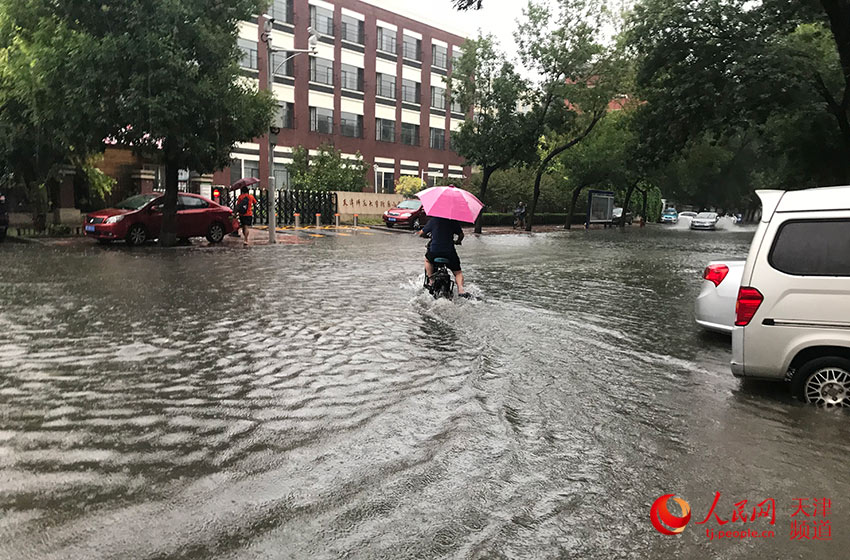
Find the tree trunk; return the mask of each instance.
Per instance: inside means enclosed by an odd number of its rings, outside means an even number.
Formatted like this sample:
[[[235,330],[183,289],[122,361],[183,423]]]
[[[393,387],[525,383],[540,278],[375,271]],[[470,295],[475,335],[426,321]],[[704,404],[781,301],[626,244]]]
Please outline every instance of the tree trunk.
[[[544,159],[538,168],[535,180],[533,200],[526,225],[526,231],[532,231],[533,220],[540,193],[540,185],[543,173],[545,172],[549,164],[556,156],[570,148],[579,142],[588,135],[605,114],[605,109],[594,113],[590,123],[582,133],[568,142],[552,150]]]
[[[626,216],[628,212],[630,200],[633,192],[637,184],[636,181],[630,185],[628,189],[624,200],[622,216],[619,224],[617,225],[621,228],[625,228]]]
[[[482,181],[479,192],[479,198],[483,203],[488,184],[490,177],[495,170],[493,167],[484,167],[483,170]],[[478,234],[482,233],[482,215],[484,210],[483,207],[477,218],[474,225],[474,233]]]
[[[572,219],[577,201],[581,191],[583,190],[584,186],[580,186],[573,189],[573,190],[570,202],[568,209],[568,213],[566,218],[566,222],[565,229],[570,230],[572,225]]]
[[[178,189],[178,179],[179,165],[177,155],[177,148],[174,140],[167,140],[165,147],[165,189],[161,228],[159,235],[159,244],[163,247],[171,247],[176,245],[177,237],[177,211]]]

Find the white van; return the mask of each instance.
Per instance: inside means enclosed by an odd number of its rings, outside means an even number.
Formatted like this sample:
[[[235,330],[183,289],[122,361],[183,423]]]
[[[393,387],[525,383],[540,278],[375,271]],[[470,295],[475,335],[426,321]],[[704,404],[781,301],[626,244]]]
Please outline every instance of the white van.
[[[763,206],[762,218],[754,237],[744,270],[737,301],[733,345],[732,372],[738,377],[791,380],[793,394],[802,400],[823,406],[850,406],[850,186],[791,191],[757,191]]]

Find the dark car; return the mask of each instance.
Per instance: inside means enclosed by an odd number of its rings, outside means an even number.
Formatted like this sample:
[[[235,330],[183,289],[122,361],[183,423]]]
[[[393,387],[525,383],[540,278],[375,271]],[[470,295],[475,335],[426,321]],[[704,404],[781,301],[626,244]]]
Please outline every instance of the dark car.
[[[612,225],[620,225],[623,215],[623,208],[614,208],[612,215]],[[633,215],[631,212],[627,212],[625,216],[625,224],[631,225],[633,221]]]
[[[5,238],[7,233],[9,221],[9,215],[8,213],[5,195],[0,192],[0,241],[3,241]]]
[[[421,200],[413,199],[403,200],[399,205],[384,212],[382,219],[387,227],[392,227],[396,225],[410,227],[414,229],[418,229],[426,223],[428,218],[422,206]]]
[[[163,197],[158,194],[140,194],[121,201],[113,207],[87,214],[85,225],[85,232],[87,236],[93,237],[104,243],[122,239],[131,245],[139,245],[158,237],[161,228]],[[236,230],[238,223],[231,209],[195,194],[182,193],[178,194],[177,220],[177,237],[182,239],[204,236],[212,243],[221,242],[225,235]]]

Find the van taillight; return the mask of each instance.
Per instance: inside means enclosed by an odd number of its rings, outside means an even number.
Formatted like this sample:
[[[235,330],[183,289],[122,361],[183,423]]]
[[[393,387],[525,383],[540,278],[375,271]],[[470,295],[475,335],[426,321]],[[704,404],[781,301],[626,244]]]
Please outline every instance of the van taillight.
[[[752,319],[759,308],[763,300],[763,296],[757,289],[749,287],[740,287],[736,304],[736,317],[735,326],[747,326]]]
[[[722,264],[708,265],[704,270],[703,277],[704,279],[712,282],[717,287],[726,277],[729,271],[728,266]]]

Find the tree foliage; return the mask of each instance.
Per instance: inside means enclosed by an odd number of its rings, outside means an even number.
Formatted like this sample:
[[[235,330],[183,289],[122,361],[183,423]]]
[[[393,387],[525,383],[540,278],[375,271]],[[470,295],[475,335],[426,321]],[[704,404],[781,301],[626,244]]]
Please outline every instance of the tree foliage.
[[[850,176],[850,39],[850,4],[846,0],[830,1],[765,0],[757,3],[740,0],[699,0],[685,4],[671,0],[640,0],[631,15],[625,40],[637,61],[638,93],[644,101],[638,126],[645,143],[642,156],[653,160],[661,167],[677,161],[703,157],[710,151],[717,157],[733,154],[749,154],[743,165],[753,184],[763,180],[764,186],[794,188],[847,181]]]
[[[395,182],[395,193],[403,196],[406,198],[412,198],[417,193],[425,188],[425,183],[421,178],[413,176],[403,176]]]
[[[56,2],[49,0],[5,0],[0,6],[0,91],[2,112],[19,112],[27,117],[12,131],[17,137],[12,148],[39,154],[29,158],[31,167],[43,170],[56,162],[102,149],[102,141],[108,137],[159,159],[166,165],[166,190],[160,239],[163,244],[174,243],[176,230],[177,172],[182,167],[205,173],[227,165],[234,144],[264,134],[271,121],[273,102],[269,94],[257,91],[238,78],[237,23],[261,12],[265,3],[261,0],[147,0],[143,2],[104,0],[97,2]],[[0,127],[8,134],[10,119],[0,113]]]
[[[605,29],[614,24],[614,19],[604,3],[588,0],[557,0],[554,4],[529,2],[524,19],[519,25],[515,35],[523,65],[541,76],[541,83],[536,93],[534,107],[530,114],[531,119],[543,123],[545,132],[539,145],[540,153],[535,188],[526,229],[531,229],[539,195],[542,178],[559,155],[584,140],[607,113],[610,102],[624,92],[629,66],[615,45],[604,42]]]
[[[307,148],[298,145],[293,151],[293,160],[287,167],[290,174],[290,181],[293,188],[298,189],[324,191],[362,191],[367,184],[365,176],[369,167],[358,151],[354,159],[343,157],[341,151],[337,150],[330,144],[324,144],[319,147],[316,155],[310,156]]]
[[[527,83],[519,76],[514,67],[498,49],[493,36],[481,36],[465,43],[463,53],[453,70],[452,87],[452,99],[473,112],[472,118],[465,120],[459,129],[452,134],[452,146],[455,151],[466,159],[468,164],[480,166],[483,171],[478,198],[485,200],[490,175],[495,171],[514,165],[521,165],[534,158],[537,130],[529,115],[521,109],[527,98]],[[481,232],[481,224],[478,220],[475,232]]]

